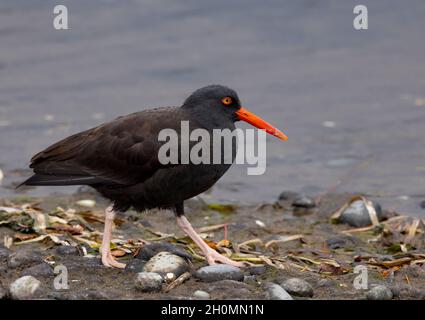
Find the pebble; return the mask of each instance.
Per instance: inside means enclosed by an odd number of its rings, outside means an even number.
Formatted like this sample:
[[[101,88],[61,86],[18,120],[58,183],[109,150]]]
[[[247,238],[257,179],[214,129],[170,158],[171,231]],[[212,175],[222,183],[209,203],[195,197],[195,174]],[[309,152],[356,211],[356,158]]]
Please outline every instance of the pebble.
[[[316,204],[314,200],[306,196],[301,196],[297,198],[292,202],[292,206],[302,208],[312,208],[316,207]]]
[[[201,268],[194,273],[195,277],[203,281],[207,282],[211,282],[223,280],[228,280],[243,281],[244,275],[240,269],[234,266],[223,264],[217,264],[215,265],[206,266]]]
[[[314,293],[312,287],[309,283],[304,280],[297,278],[290,278],[282,283],[282,287],[291,294],[296,296],[305,297],[312,297]]]
[[[353,236],[345,235],[338,235],[330,237],[326,240],[326,244],[328,248],[332,250],[342,248],[354,248],[361,243],[360,239],[357,238]]]
[[[153,257],[144,265],[143,271],[150,272],[155,272],[164,275],[168,273],[173,273],[177,277],[184,273],[184,272],[188,271],[189,267],[186,261],[181,257],[171,253],[167,252],[160,252]]]
[[[248,268],[248,273],[249,271],[250,275],[260,275],[264,274],[267,270],[267,267],[265,266],[255,266]]]
[[[393,298],[393,294],[391,290],[385,286],[381,285],[379,285],[372,288],[372,289],[367,292],[367,299],[370,300],[390,300]]]
[[[370,226],[372,222],[371,221],[368,211],[364,205],[363,201],[359,200],[353,202],[348,208],[343,211],[339,219],[341,222],[346,223],[352,226],[357,227],[361,227]],[[378,220],[382,220],[383,216],[381,206],[377,202],[373,201],[374,206],[377,214]]]
[[[154,243],[148,244],[142,247],[138,254],[136,258],[138,258],[147,261],[160,252],[168,252],[181,257],[183,258],[190,259],[192,258],[192,256],[184,250],[172,244],[159,242],[160,243]]]
[[[425,200],[424,200],[420,202],[420,207],[423,209],[425,209]]]
[[[196,290],[193,295],[195,298],[199,299],[206,300],[210,299],[210,294],[208,292],[200,290]]]
[[[0,168],[0,183],[1,183],[4,177],[4,174],[2,170]]]
[[[29,299],[34,296],[34,294],[39,288],[41,284],[41,282],[32,276],[24,276],[20,278],[19,278],[13,282],[10,286],[10,292],[12,299],[20,300]]]
[[[91,208],[95,207],[96,203],[96,201],[89,199],[83,199],[85,200],[80,200],[75,203],[78,205],[84,207]]]
[[[170,272],[168,273],[164,276],[164,278],[165,282],[169,283],[173,282],[176,278],[175,274]]]
[[[272,300],[294,300],[290,294],[283,288],[279,285],[274,283],[267,283],[266,286],[265,285],[269,298]]]
[[[136,288],[141,291],[143,292],[147,292],[160,291],[162,287],[163,278],[160,274],[153,272],[141,272],[137,274],[136,281]]]
[[[60,255],[79,255],[79,251],[77,247],[75,246],[69,246],[63,245],[65,246],[60,245],[62,246],[58,246],[55,250],[55,254]]]
[[[39,263],[43,261],[42,260],[41,256],[37,253],[38,252],[21,250],[16,252],[12,253],[8,256],[8,267],[13,269],[19,267],[31,264]]]
[[[300,194],[296,192],[290,191],[284,191],[279,195],[278,199],[282,201],[292,201],[300,196]]]
[[[50,276],[54,274],[52,269],[47,263],[43,262],[44,263],[41,263],[26,269],[22,272],[22,275],[30,275],[36,277],[45,277]]]

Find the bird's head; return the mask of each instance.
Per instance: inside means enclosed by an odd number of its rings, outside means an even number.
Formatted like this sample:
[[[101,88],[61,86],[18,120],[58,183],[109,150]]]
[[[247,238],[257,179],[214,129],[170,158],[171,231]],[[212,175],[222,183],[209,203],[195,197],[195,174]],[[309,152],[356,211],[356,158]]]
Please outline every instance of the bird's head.
[[[192,93],[185,101],[183,105],[183,108],[201,113],[205,116],[211,115],[211,113],[219,113],[228,119],[234,122],[242,120],[280,139],[285,141],[288,139],[286,135],[270,124],[246,109],[242,107],[237,93],[233,90],[227,87],[220,85],[210,85],[199,89]]]

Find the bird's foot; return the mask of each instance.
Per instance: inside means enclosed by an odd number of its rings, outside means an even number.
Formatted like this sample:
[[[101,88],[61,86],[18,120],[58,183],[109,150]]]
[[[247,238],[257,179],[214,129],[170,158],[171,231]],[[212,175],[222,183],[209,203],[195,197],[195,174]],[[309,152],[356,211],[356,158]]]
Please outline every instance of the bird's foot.
[[[102,261],[103,265],[107,267],[111,267],[123,269],[126,267],[126,264],[118,262],[115,259],[112,255],[109,249],[104,251],[106,252],[102,251]]]
[[[217,262],[219,262],[223,264],[226,264],[241,268],[241,267],[245,267],[245,263],[235,261],[219,253],[213,249],[209,248],[208,247],[207,252],[204,253],[206,259],[209,264],[209,265],[213,265]]]

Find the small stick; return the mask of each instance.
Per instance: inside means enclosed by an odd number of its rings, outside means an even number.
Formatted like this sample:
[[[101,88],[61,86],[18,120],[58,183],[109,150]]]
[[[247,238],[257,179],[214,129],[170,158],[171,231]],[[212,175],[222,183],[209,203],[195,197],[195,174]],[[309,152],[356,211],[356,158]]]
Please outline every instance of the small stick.
[[[165,288],[164,292],[168,292],[176,287],[180,285],[191,277],[191,274],[188,272],[186,272],[184,273],[171,283]]]

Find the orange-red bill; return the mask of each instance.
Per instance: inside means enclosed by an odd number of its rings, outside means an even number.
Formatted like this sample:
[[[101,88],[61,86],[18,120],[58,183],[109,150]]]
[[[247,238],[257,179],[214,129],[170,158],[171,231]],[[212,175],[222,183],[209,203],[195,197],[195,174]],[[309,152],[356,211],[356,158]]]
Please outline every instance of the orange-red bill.
[[[279,130],[270,124],[254,114],[244,108],[240,108],[236,113],[240,120],[244,121],[260,129],[265,131],[270,134],[279,138],[280,139],[285,141],[289,138],[283,133]]]

